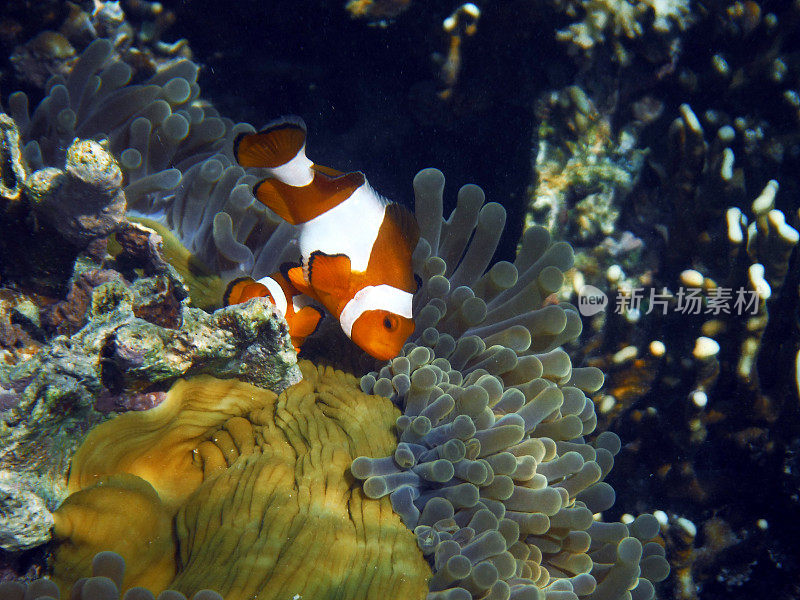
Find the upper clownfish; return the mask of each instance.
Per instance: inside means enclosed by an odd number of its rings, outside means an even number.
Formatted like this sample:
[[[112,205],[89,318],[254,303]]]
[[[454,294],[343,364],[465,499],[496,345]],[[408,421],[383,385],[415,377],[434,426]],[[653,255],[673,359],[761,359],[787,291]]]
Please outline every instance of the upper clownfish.
[[[261,132],[238,135],[234,143],[235,158],[241,166],[267,168],[272,176],[254,185],[254,196],[285,220],[298,226],[302,266],[289,269],[286,274],[291,284],[300,292],[316,300],[338,319],[345,334],[367,353],[380,360],[388,360],[398,355],[408,337],[413,333],[412,300],[417,287],[412,268],[411,256],[419,237],[419,229],[414,216],[400,205],[387,201],[372,189],[361,172],[344,173],[312,163],[305,154],[306,128],[301,119],[289,118],[270,124]]]
[[[260,297],[267,297],[287,322],[290,337],[295,350],[299,351],[306,338],[314,332],[323,316],[322,311],[312,304],[313,299],[299,291],[279,272],[257,281],[249,277],[245,277],[234,280],[228,286],[223,299],[226,305],[243,303],[253,298]]]

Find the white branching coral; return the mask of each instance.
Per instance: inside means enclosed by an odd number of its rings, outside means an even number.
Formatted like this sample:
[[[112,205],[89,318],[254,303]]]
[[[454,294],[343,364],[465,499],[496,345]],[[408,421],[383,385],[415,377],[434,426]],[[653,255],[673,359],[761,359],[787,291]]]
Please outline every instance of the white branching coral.
[[[568,0],[557,4],[559,9],[571,17],[582,16],[581,20],[575,22],[557,32],[557,38],[562,41],[570,42],[575,50],[589,53],[597,45],[608,42],[619,44],[620,40],[632,40],[646,35],[645,26],[648,22],[654,33],[667,34],[685,30],[692,22],[689,0]],[[621,59],[624,54],[620,49],[616,52]]]

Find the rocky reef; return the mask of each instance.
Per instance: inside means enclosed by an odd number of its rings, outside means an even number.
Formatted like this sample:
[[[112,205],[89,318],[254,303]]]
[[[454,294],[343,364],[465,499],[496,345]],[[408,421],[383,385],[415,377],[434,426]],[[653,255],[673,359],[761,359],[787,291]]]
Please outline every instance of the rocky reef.
[[[131,193],[117,159],[110,151],[108,137],[99,141],[74,139],[63,154],[63,167],[43,166],[33,171],[29,164],[43,164],[42,150],[54,139],[25,140],[15,119],[2,114],[0,223],[5,233],[0,244],[0,275],[4,284],[3,311],[3,361],[0,365],[3,422],[0,429],[3,495],[2,549],[14,552],[36,547],[49,539],[52,522],[48,513],[63,500],[69,459],[87,431],[116,411],[143,410],[159,404],[167,387],[179,377],[200,373],[237,378],[279,391],[299,380],[300,375],[284,322],[275,315],[272,305],[262,301],[209,313],[189,305],[189,290],[176,270],[164,260],[162,238],[153,230],[126,220],[127,200]],[[29,133],[37,125],[27,120]]]
[[[179,252],[175,268],[164,259],[176,243],[195,255],[210,247],[219,254],[204,254],[212,269],[238,257],[237,273],[265,267],[247,245],[236,255],[217,232],[220,215],[227,215],[228,231],[240,231],[248,211],[203,214],[195,224],[212,223],[211,246],[198,246],[187,225],[193,200],[181,191],[223,177],[220,207],[247,200],[245,184],[256,176],[224,165],[231,155],[225,140],[244,128],[219,119],[219,128],[192,158],[174,162],[191,144],[192,132],[174,129],[186,119],[177,107],[192,100],[191,65],[184,60],[153,76],[148,85],[105,94],[101,85],[93,100],[95,115],[120,98],[150,106],[151,91],[168,95],[178,112],[149,121],[128,108],[123,130],[92,143],[99,151],[117,147],[121,161],[87,161],[90,172],[112,173],[104,203],[43,202],[42,198],[70,187],[63,183],[31,185],[56,169],[44,166],[25,179],[14,216],[37,232],[40,219],[78,250],[71,258],[70,292],[45,312],[42,346],[31,357],[8,367],[2,376],[8,399],[4,446],[13,484],[31,497],[15,494],[17,515],[6,525],[6,550],[24,550],[55,536],[54,573],[64,592],[90,571],[96,553],[115,550],[127,563],[125,588],[141,584],[157,591],[169,585],[190,594],[209,586],[232,598],[274,588],[286,565],[261,581],[224,583],[228,569],[210,569],[201,558],[233,534],[228,525],[203,543],[195,526],[199,511],[225,512],[255,481],[285,471],[269,441],[274,426],[262,419],[284,411],[262,407],[254,391],[232,392],[231,384],[196,378],[197,392],[184,392],[180,382],[164,393],[177,378],[203,373],[249,381],[305,403],[314,370],[309,364],[299,385],[293,350],[288,350],[286,328],[264,299],[209,313],[191,306],[192,262]],[[613,491],[602,482],[620,445],[613,433],[584,444],[597,422],[589,394],[603,385],[600,371],[573,369],[561,346],[580,334],[580,319],[572,306],[551,303],[573,259],[568,244],[551,244],[546,229],[531,227],[514,263],[491,261],[506,222],[500,204],[484,204],[481,188],[469,185],[460,191],[457,211],[444,221],[443,175],[432,169],[417,176],[417,217],[424,231],[413,260],[424,284],[414,301],[418,332],[399,358],[363,380],[360,387],[397,403],[407,414],[387,420],[390,443],[365,453],[356,446],[348,458],[326,459],[337,443],[312,443],[311,434],[289,424],[284,436],[309,440],[292,453],[303,464],[320,462],[346,482],[365,478],[358,504],[382,506],[393,534],[369,533],[367,549],[385,535],[407,537],[402,555],[419,566],[402,570],[411,594],[536,598],[541,593],[615,598],[629,589],[646,598],[668,571],[654,516],[642,517],[630,530],[620,522],[607,528],[592,526],[592,516],[613,504]],[[14,100],[16,119],[26,123],[24,136],[12,127],[15,154],[40,163],[58,156],[42,105],[76,106],[68,91],[98,69],[107,74],[126,69],[102,39],[89,46],[66,78],[28,118],[20,95]],[[121,217],[105,229],[98,217],[120,197],[172,217],[131,222]],[[309,529],[309,546],[295,525],[297,560],[304,560],[323,532]],[[259,534],[249,561],[275,561],[275,549]],[[140,506],[136,519],[107,507],[109,495]],[[160,131],[176,139],[160,160],[148,150]],[[351,569],[333,571],[359,594],[359,579]],[[245,468],[244,488],[228,497],[233,474]],[[303,499],[306,476],[280,494]],[[318,389],[331,415],[336,405],[326,382]],[[169,551],[172,523],[187,536]],[[396,560],[381,543],[374,558],[353,561]],[[305,589],[295,576],[286,578],[286,593]],[[376,426],[382,419],[353,416],[344,420]],[[272,502],[268,501],[251,523],[263,523]],[[9,281],[25,289],[29,280],[9,272]],[[343,499],[337,509],[353,515],[352,500]],[[108,421],[102,408],[129,412]],[[354,527],[370,532],[384,517]],[[356,406],[371,407],[374,402],[357,394]],[[192,414],[212,419],[199,430]],[[281,517],[298,524],[281,501]],[[142,132],[136,140],[125,137],[124,128]],[[180,565],[162,562],[172,555],[182,556]],[[363,582],[365,594],[376,584],[372,576]],[[152,223],[164,236],[141,223]]]
[[[184,290],[167,277],[140,278],[128,285],[118,275],[92,289],[85,315],[86,324],[70,335],[58,335],[27,360],[0,366],[0,384],[3,396],[3,423],[0,429],[4,485],[8,489],[23,490],[31,497],[12,510],[4,503],[3,546],[6,550],[20,550],[34,547],[49,539],[48,517],[40,508],[54,509],[65,496],[64,482],[70,458],[88,429],[108,418],[112,411],[143,410],[160,404],[164,389],[177,378],[198,373],[213,373],[222,377],[233,377],[279,391],[300,379],[285,323],[275,315],[271,304],[261,300],[211,313],[186,306]],[[36,523],[44,523],[33,535],[28,529]],[[5,497],[11,502],[19,493]]]

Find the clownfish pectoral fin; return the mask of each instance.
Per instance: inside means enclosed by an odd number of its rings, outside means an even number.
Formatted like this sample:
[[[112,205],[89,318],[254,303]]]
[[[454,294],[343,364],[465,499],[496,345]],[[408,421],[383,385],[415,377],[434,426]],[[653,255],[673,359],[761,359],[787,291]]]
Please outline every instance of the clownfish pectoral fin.
[[[242,167],[276,168],[285,165],[295,158],[305,145],[306,137],[306,125],[300,117],[285,117],[268,124],[265,128],[256,133],[241,133],[234,139],[233,150],[236,160]]]
[[[293,340],[298,339],[304,339],[315,332],[324,315],[321,309],[311,305],[307,305],[295,313],[290,323],[289,332]]]
[[[248,284],[255,281],[249,277],[240,277],[229,282],[223,294],[223,305],[228,306],[239,303],[239,299],[241,298],[243,289],[247,287]]]
[[[282,272],[291,285],[299,292],[316,299],[314,292],[310,285],[305,279],[302,267],[298,266],[292,266],[294,267],[282,268]]]
[[[256,183],[252,190],[253,194],[257,200],[275,212],[282,219],[292,224],[296,224],[291,208],[291,200],[281,193],[276,187],[276,179],[269,178]]]
[[[223,295],[223,304],[226,306],[242,303],[256,297],[266,297],[270,296],[268,289],[262,284],[249,277],[240,277],[230,282],[227,287]]]
[[[253,193],[259,202],[271,209],[283,219],[292,224],[298,224],[306,222],[329,210],[349,198],[366,181],[363,173],[353,172],[335,177],[331,177],[318,170],[311,180],[301,185],[290,184],[276,176],[264,179],[254,186]]]
[[[344,298],[349,293],[351,274],[351,262],[349,257],[343,254],[330,255],[319,251],[313,251],[308,260],[308,279],[312,288],[318,292],[340,298]]]

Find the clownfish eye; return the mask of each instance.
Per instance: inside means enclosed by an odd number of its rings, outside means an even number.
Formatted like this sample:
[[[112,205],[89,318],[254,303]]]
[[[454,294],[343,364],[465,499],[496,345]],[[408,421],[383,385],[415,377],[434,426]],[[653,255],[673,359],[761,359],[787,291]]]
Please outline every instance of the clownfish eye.
[[[397,328],[398,324],[397,319],[392,316],[385,316],[383,320],[383,324],[386,329],[392,331]]]

